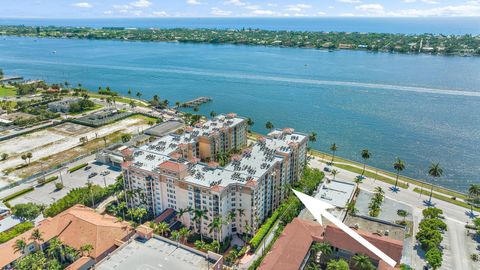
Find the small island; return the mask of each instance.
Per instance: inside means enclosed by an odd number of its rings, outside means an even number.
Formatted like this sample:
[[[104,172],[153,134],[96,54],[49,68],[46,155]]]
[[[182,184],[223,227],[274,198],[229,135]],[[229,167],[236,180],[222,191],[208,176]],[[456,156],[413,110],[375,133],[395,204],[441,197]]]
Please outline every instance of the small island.
[[[60,27],[50,26],[46,27],[20,26],[5,26],[0,26],[0,36],[20,36],[58,38],[101,39],[132,41],[180,42],[189,43],[228,44],[286,47],[323,49],[332,50],[340,49],[347,50],[362,50],[376,52],[405,53],[416,54],[420,53],[436,55],[480,56],[480,36],[466,35],[418,34],[407,35],[403,34],[375,33],[345,32],[321,32],[299,31],[276,31],[253,29],[192,29],[178,28],[172,29],[140,28],[127,28],[119,27],[98,29],[85,27]]]

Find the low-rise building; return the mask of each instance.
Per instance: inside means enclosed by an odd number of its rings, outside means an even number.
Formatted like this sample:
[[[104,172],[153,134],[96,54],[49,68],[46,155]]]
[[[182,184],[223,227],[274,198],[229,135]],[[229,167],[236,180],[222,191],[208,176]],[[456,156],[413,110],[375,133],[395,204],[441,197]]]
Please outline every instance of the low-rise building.
[[[316,222],[312,221],[307,221],[296,218],[287,225],[280,236],[262,262],[258,270],[279,270],[304,269],[311,256],[310,248],[314,242],[327,243],[331,246],[333,253],[331,258],[345,258],[347,260],[356,254],[362,254],[370,257],[374,265],[379,269],[387,270],[392,268],[373,253],[336,226],[332,225],[323,226]],[[358,234],[378,248],[394,260],[399,264],[402,256],[403,242],[384,236],[373,234],[366,231],[356,230]]]
[[[133,236],[135,232],[128,222],[119,222],[115,217],[107,215],[101,215],[95,212],[95,210],[82,205],[75,205],[54,217],[42,220],[36,228],[41,232],[43,240],[42,246],[46,247],[51,239],[57,237],[65,245],[78,250],[84,245],[89,244],[93,246],[93,248],[89,255],[92,260],[97,262],[101,260],[118,247]],[[0,269],[12,269],[16,260],[23,256],[22,252],[15,252],[14,245],[17,240],[22,239],[29,241],[34,228],[0,245]],[[23,252],[25,254],[36,251],[36,245],[32,242],[27,242],[27,246]]]
[[[79,101],[79,99],[77,98],[65,98],[67,99],[58,100],[60,101],[50,102],[48,105],[49,110],[53,112],[57,112],[68,113],[70,109],[70,105]]]
[[[141,225],[137,230],[137,237],[129,241],[96,265],[94,269],[101,270],[120,270],[143,269],[164,269],[187,270],[219,270],[223,269],[223,257],[213,252],[204,253],[187,246],[153,234],[151,230],[148,226]]]

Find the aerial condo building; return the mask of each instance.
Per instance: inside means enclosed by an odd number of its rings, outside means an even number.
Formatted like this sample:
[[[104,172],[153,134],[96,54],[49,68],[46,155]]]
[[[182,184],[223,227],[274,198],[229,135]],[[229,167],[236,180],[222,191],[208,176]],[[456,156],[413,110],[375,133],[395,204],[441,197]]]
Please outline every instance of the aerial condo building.
[[[138,148],[127,148],[122,151],[124,161],[121,166],[125,177],[125,186],[131,195],[128,199],[129,205],[144,207],[156,215],[169,208],[177,210],[186,208],[206,210],[206,215],[199,227],[195,222],[193,212],[178,218],[185,225],[221,241],[231,233],[245,233],[247,225],[255,229],[277,208],[285,197],[287,184],[297,181],[301,175],[306,159],[308,135],[297,133],[292,129],[276,130],[247,147],[247,119],[239,117],[235,114],[228,114],[219,116],[193,127],[187,127],[182,135],[171,134]],[[215,216],[230,217],[230,221],[217,232],[210,233],[207,225]]]

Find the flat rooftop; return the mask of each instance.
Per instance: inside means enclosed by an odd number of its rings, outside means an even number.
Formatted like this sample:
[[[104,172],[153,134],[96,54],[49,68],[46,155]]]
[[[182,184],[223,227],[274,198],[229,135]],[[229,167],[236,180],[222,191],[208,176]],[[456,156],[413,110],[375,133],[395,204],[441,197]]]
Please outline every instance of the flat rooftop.
[[[352,196],[355,189],[355,184],[341,181],[333,180],[328,181],[324,181],[315,197],[316,198],[332,205],[339,208],[345,208],[350,200]]]
[[[215,262],[206,260],[205,256],[188,250],[165,241],[157,238],[152,238],[144,242],[142,241],[134,240],[117,250],[98,264],[96,265],[95,269],[104,270],[154,270],[163,269],[168,270],[172,269],[177,270],[208,270]]]
[[[184,126],[183,122],[177,121],[166,121],[148,129],[144,131],[145,134],[153,136],[161,137]]]

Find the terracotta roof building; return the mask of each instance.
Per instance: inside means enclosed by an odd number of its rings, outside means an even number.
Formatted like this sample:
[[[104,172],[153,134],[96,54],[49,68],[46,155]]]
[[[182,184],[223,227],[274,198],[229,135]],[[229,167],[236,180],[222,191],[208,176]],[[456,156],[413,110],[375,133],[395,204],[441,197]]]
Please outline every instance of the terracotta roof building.
[[[346,257],[358,254],[363,254],[368,256],[378,265],[378,269],[386,270],[393,269],[364,247],[340,229],[332,225],[323,226],[315,222],[303,220],[296,218],[286,226],[284,230],[267,255],[258,269],[263,270],[280,270],[303,269],[309,258],[311,245],[315,242],[322,242],[329,243],[337,254],[341,257]],[[398,263],[400,262],[402,254],[403,242],[396,240],[383,236],[379,236],[365,231],[356,230],[359,234],[385,253]]]
[[[92,245],[93,249],[90,253],[90,257],[96,261],[100,260],[118,247],[122,243],[129,239],[135,232],[128,222],[118,222],[115,217],[107,215],[101,215],[97,213],[92,209],[82,205],[75,205],[54,217],[45,219],[36,227],[41,231],[44,242],[49,242],[53,237],[58,237],[64,244],[77,250],[82,246],[86,244]],[[28,242],[34,228],[0,245],[0,268],[7,268],[21,256],[21,252],[14,252],[13,245],[17,239],[24,239]],[[36,249],[32,243],[27,247],[26,253],[32,252]]]

